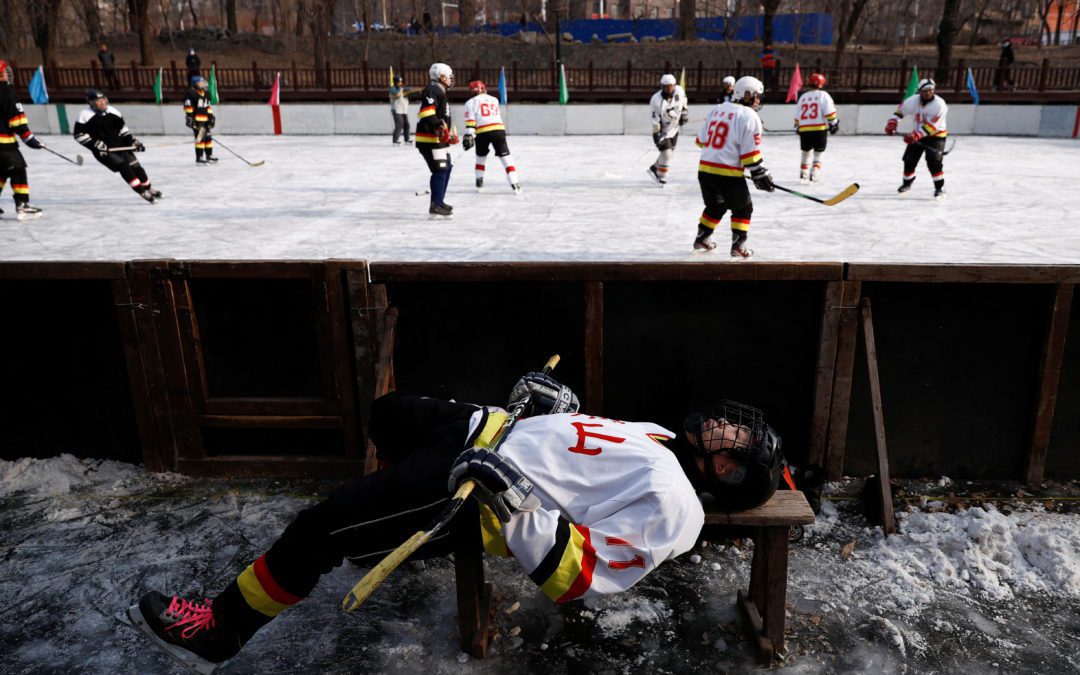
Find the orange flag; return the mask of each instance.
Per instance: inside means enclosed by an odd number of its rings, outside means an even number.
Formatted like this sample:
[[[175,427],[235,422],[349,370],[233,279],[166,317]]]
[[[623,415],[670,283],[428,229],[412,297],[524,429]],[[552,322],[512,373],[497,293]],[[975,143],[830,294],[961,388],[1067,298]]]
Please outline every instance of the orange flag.
[[[797,63],[791,79],[787,95],[785,102],[792,102],[798,100],[799,91],[802,86],[802,79],[799,64]]]

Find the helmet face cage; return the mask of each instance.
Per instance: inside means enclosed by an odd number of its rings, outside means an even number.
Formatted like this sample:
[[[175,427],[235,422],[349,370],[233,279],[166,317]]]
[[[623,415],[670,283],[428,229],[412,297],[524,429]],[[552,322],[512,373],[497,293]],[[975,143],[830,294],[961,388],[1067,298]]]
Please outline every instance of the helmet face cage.
[[[694,447],[697,454],[707,458],[715,454],[723,453],[737,460],[757,462],[767,459],[767,453],[763,453],[767,427],[763,411],[750,406],[725,399],[691,414],[687,416],[684,426],[694,439]]]

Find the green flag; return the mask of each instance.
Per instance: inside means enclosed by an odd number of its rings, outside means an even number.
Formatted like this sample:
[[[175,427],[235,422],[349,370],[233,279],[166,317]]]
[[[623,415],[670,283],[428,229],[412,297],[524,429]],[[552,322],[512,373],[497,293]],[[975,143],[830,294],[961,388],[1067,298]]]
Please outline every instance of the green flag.
[[[566,105],[568,101],[568,89],[567,85],[564,65],[560,63],[559,82],[559,103],[562,105]]]
[[[162,90],[162,85],[163,69],[160,67],[154,83],[154,95],[156,104],[161,105],[163,101]]]
[[[904,95],[905,98],[909,97],[917,93],[918,89],[919,77],[917,66],[913,67],[911,77]]]
[[[212,64],[208,83],[208,87],[210,98],[211,105],[217,105],[219,102],[219,97],[217,80],[216,75],[216,66]]]

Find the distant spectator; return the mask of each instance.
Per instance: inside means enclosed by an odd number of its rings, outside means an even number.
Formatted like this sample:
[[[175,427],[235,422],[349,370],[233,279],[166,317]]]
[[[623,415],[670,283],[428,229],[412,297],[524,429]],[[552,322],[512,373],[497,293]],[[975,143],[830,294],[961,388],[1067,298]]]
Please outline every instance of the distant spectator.
[[[777,61],[772,44],[765,44],[761,54],[761,66],[763,70],[764,82],[766,89],[775,89],[776,85],[776,77]]]
[[[1004,90],[1006,84],[1012,87],[1014,83],[1010,72],[1012,64],[1015,62],[1015,57],[1010,39],[1006,38],[1001,44],[1001,51],[998,64],[998,91]]]
[[[119,88],[117,79],[114,55],[109,49],[108,44],[102,43],[99,48],[98,57],[102,67],[108,88],[115,90]]]
[[[426,9],[423,13],[423,27],[425,31],[429,32],[434,32],[434,26],[431,14]]]
[[[421,31],[421,25],[419,21],[414,14],[411,19],[409,25],[411,29],[414,34],[419,35]]]
[[[528,31],[528,24],[527,19],[524,13],[520,17],[520,23],[521,31]]]
[[[190,48],[186,60],[187,74],[189,82],[195,77],[201,76],[201,60],[194,48]]]

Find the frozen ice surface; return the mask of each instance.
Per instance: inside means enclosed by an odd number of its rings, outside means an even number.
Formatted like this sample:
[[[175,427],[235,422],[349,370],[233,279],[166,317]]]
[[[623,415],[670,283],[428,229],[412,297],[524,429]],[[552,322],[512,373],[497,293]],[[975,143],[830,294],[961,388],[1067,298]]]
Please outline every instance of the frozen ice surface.
[[[120,179],[91,158],[79,169],[49,154],[23,149],[28,159],[32,202],[46,210],[42,220],[16,222],[7,191],[0,200],[6,212],[0,219],[0,260],[256,259],[366,259],[372,261],[507,261],[530,260],[646,261],[727,260],[725,246],[706,256],[689,252],[702,206],[696,178],[697,151],[688,135],[679,144],[667,188],[659,188],[644,172],[655,156],[649,138],[618,136],[535,137],[511,134],[509,142],[524,190],[518,197],[508,188],[501,165],[491,154],[483,193],[474,191],[473,157],[457,148],[447,202],[456,207],[453,221],[435,223],[427,218],[428,197],[414,195],[428,186],[428,172],[413,146],[393,146],[388,136],[261,136],[227,138],[230,147],[252,160],[266,159],[266,166],[251,169],[218,147],[219,165],[196,167],[189,138],[146,137],[150,150],[140,156],[153,182],[167,198],[154,206],[141,201]],[[839,206],[827,207],[780,192],[768,194],[753,190],[754,210],[750,239],[758,261],[930,262],[1080,264],[1080,191],[1080,144],[1073,140],[961,136],[945,163],[948,199],[935,202],[927,169],[921,163],[913,190],[899,197],[903,143],[898,138],[842,136],[830,138],[821,184],[798,185],[799,149],[793,134],[772,134],[764,138],[764,157],[777,182],[824,198],[855,181],[862,191]],[[51,148],[70,154],[88,154],[69,137],[42,137]],[[716,236],[727,239],[726,218]]]

